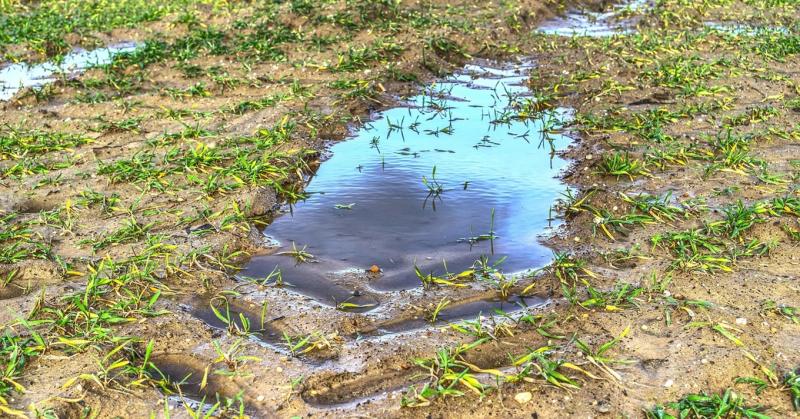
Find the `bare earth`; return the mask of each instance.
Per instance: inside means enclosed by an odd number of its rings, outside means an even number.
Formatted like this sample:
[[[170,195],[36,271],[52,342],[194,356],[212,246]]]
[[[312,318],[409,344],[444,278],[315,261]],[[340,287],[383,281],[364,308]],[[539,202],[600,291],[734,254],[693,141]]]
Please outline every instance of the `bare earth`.
[[[1,243],[5,251],[17,240],[29,252],[0,266],[0,277],[14,276],[1,291],[0,321],[12,335],[27,336],[35,329],[48,343],[13,379],[25,388],[9,395],[4,413],[33,416],[47,411],[65,417],[191,417],[178,398],[164,396],[171,384],[128,366],[150,363],[177,380],[191,372],[200,396],[236,399],[223,416],[236,416],[240,400],[251,417],[643,417],[646,411],[693,393],[721,394],[729,388],[771,417],[799,417],[783,377],[800,366],[800,269],[797,183],[800,176],[800,97],[800,42],[776,39],[798,35],[732,35],[707,28],[703,22],[734,22],[762,27],[784,27],[796,34],[797,4],[777,1],[665,1],[636,13],[638,35],[573,39],[534,33],[540,22],[576,6],[533,1],[495,2],[465,0],[454,2],[402,2],[398,15],[362,14],[354,29],[313,19],[347,9],[343,2],[327,2],[307,16],[283,4],[265,18],[254,5],[239,5],[223,12],[202,5],[200,27],[178,21],[180,16],[96,35],[104,43],[160,37],[171,44],[203,28],[219,28],[224,41],[256,29],[235,24],[248,19],[330,38],[316,49],[308,38],[281,43],[284,58],[241,60],[246,53],[198,41],[197,54],[183,62],[171,56],[146,65],[125,62],[109,73],[95,68],[70,81],[58,81],[43,98],[27,91],[2,106],[3,139],[33,130],[74,134],[85,139],[65,147],[23,152],[5,145],[0,154],[0,229],[25,232]],[[466,288],[441,287],[383,294],[379,311],[360,314],[323,305],[284,287],[240,281],[233,276],[251,255],[266,251],[259,231],[283,203],[300,193],[330,140],[342,140],[375,112],[419,91],[420,86],[472,62],[516,64],[526,58],[536,62],[529,84],[543,108],[574,107],[577,122],[567,130],[576,143],[564,154],[574,163],[564,178],[576,197],[555,203],[564,222],[547,244],[581,267],[555,264],[512,288],[552,300],[526,319],[485,319],[484,342],[463,352],[453,349],[478,340],[443,323],[388,336],[370,336],[376,325],[425,317],[444,296],[456,305],[495,295],[495,290],[477,281]],[[484,385],[453,384],[464,396],[414,397],[424,383],[443,383],[441,374],[415,365],[414,359],[434,357],[443,348]],[[569,362],[558,369],[577,386],[555,386],[536,370],[523,380],[506,379],[520,371],[519,357],[547,345],[549,359]],[[229,328],[208,307],[215,295],[256,324],[267,318],[275,340],[244,337],[239,319]],[[638,208],[625,198],[644,194],[665,198],[670,212]],[[270,169],[225,172],[241,155]],[[593,357],[576,346],[577,339],[595,350],[620,335],[620,342]],[[407,24],[410,16],[443,18],[460,24]],[[643,166],[616,172],[610,168],[614,155]],[[349,47],[379,49],[374,58],[354,59]],[[296,352],[280,338],[283,334],[310,341]],[[767,382],[764,391],[735,379],[755,376]],[[671,233],[693,233],[700,241],[680,241]],[[730,216],[739,202],[756,211]],[[357,81],[343,90],[334,83],[342,79]],[[381,28],[369,28],[360,19],[382,22]],[[105,99],[78,100],[101,91]],[[639,291],[617,293],[625,284]],[[350,280],[369,281],[367,272]],[[51,250],[36,253],[36,242]]]

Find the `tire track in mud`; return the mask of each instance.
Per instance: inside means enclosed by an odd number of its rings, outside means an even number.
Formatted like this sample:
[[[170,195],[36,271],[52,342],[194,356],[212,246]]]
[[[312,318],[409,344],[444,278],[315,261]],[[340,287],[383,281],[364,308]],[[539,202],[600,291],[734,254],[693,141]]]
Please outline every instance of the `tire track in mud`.
[[[398,391],[413,385],[425,383],[429,378],[424,370],[406,358],[395,357],[382,359],[379,364],[356,372],[344,372],[340,373],[324,372],[309,379],[301,395],[305,401],[319,408],[335,408],[371,400],[383,394]],[[476,347],[459,357],[459,359],[480,369],[506,369],[513,368],[513,359],[523,354],[526,347],[535,347],[545,343],[545,339],[533,330],[527,330],[499,340],[493,340]]]
[[[180,308],[210,328],[249,337],[260,345],[278,354],[298,360],[309,370],[310,374],[303,384],[300,396],[306,402],[319,408],[332,407],[374,399],[384,393],[394,392],[425,380],[410,360],[415,350],[407,346],[402,355],[377,358],[377,364],[369,363],[367,369],[352,371],[331,370],[341,364],[338,351],[314,351],[308,354],[292,354],[282,336],[287,329],[283,323],[288,320],[284,317],[266,317],[261,325],[262,314],[252,308],[253,304],[229,297],[225,300],[206,296],[191,298],[191,304],[179,304]],[[350,354],[359,353],[365,344],[395,341],[400,338],[407,343],[451,324],[480,318],[488,324],[493,323],[496,309],[509,316],[522,310],[539,310],[551,301],[543,296],[513,297],[505,301],[492,297],[492,291],[465,298],[441,311],[435,323],[426,318],[424,310],[414,313],[403,313],[341,337]],[[182,382],[181,393],[187,400],[196,402],[219,393],[220,397],[232,397],[247,387],[240,387],[233,381],[207,374],[205,369],[214,364],[210,358],[204,361],[194,356],[175,354],[159,354],[152,359],[155,366],[173,386]],[[470,353],[469,362],[484,368],[507,367],[508,356],[477,356],[482,350],[477,350],[474,355]],[[203,389],[199,388],[201,379],[206,374],[208,386]],[[217,312],[211,308],[212,300]]]

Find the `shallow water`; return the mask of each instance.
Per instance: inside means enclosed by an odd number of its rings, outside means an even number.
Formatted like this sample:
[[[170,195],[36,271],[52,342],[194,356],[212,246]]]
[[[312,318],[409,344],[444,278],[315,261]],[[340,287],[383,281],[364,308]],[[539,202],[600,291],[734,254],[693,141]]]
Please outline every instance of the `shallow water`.
[[[28,65],[23,63],[13,64],[0,68],[0,100],[5,101],[10,100],[20,89],[28,87],[41,87],[58,79],[59,74],[65,74],[70,75],[82,72],[89,68],[110,63],[115,55],[125,52],[130,52],[136,49],[137,43],[128,42],[89,51],[78,49],[64,56],[60,63],[50,62],[34,65]]]
[[[717,22],[709,21],[702,24],[711,30],[733,35],[746,36],[753,36],[775,34],[790,34],[791,32],[786,27],[780,27],[762,26],[764,27],[754,26],[732,22]]]
[[[235,303],[226,303],[220,299],[213,304],[223,316],[227,316],[229,323],[239,330],[246,332],[276,351],[282,351],[281,346],[285,343],[282,333],[272,325],[273,318],[261,319],[260,313],[249,310]],[[216,329],[227,330],[230,326],[216,315],[211,307],[212,301],[206,297],[195,297],[184,306],[190,314]],[[243,317],[248,323],[247,327],[242,324]]]
[[[601,13],[578,10],[573,10],[564,15],[546,21],[537,28],[537,32],[553,35],[568,36],[606,37],[616,35],[635,33],[634,21],[623,17],[623,12],[641,10],[649,6],[649,0],[634,0],[614,5],[610,11]]]
[[[539,237],[550,229],[550,206],[565,188],[557,176],[567,163],[551,152],[551,147],[562,151],[571,141],[559,133],[542,134],[543,125],[554,126],[570,118],[568,110],[550,110],[542,120],[509,118],[504,124],[496,121],[511,116],[513,107],[526,99],[525,75],[506,69],[492,69],[470,66],[461,74],[435,86],[426,94],[411,98],[407,105],[385,111],[350,139],[331,146],[331,156],[320,167],[306,188],[313,194],[269,225],[263,233],[280,245],[271,255],[254,257],[241,274],[260,279],[277,269],[287,287],[330,305],[346,301],[373,309],[379,302],[381,292],[415,288],[421,285],[413,269],[416,264],[425,273],[456,272],[467,269],[483,255],[493,262],[507,257],[500,267],[506,272],[517,272],[542,266],[550,260],[551,250],[540,244]],[[314,260],[300,263],[290,254],[296,248],[312,254]],[[444,191],[433,195],[423,182],[423,177],[431,184],[438,183]],[[378,275],[366,271],[374,264],[382,270]]]

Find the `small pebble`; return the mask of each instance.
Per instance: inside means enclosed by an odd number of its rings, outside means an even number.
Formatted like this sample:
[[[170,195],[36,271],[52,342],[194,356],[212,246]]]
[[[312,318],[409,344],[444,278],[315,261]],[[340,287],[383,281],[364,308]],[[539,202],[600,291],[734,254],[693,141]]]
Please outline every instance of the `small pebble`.
[[[745,318],[737,318],[735,321],[736,324],[739,325],[746,325],[747,323],[747,319]]]
[[[517,393],[514,397],[514,398],[517,402],[521,404],[525,404],[531,401],[532,399],[532,393],[530,392],[520,392],[522,393]]]
[[[668,388],[672,387],[674,383],[674,380],[670,379],[668,379],[663,385],[663,387]]]

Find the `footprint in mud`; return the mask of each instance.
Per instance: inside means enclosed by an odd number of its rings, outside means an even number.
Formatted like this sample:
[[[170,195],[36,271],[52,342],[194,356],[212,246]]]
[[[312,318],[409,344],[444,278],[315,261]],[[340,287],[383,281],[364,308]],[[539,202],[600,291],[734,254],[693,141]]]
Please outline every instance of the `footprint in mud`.
[[[251,333],[261,341],[279,351],[283,351],[283,333],[271,323],[280,320],[280,318],[267,318],[265,313],[254,313],[234,302],[222,297],[201,297],[192,298],[187,304],[190,314],[216,329],[225,330],[232,330],[241,334]]]
[[[29,260],[17,264],[9,265],[0,265],[0,300],[4,300],[16,298],[30,293],[43,286],[50,285],[58,282],[63,279],[60,269],[55,263],[44,260]]]
[[[203,401],[212,403],[219,399],[234,399],[240,391],[232,381],[221,378],[212,371],[219,368],[209,367],[212,363],[206,363],[196,358],[181,354],[162,354],[154,356],[150,361],[151,367],[150,375],[157,380],[161,380],[165,391],[193,401]]]
[[[215,329],[227,331],[240,335],[249,335],[271,350],[284,355],[297,357],[305,362],[315,365],[320,364],[326,360],[338,357],[338,350],[332,343],[334,339],[342,339],[337,336],[307,335],[295,335],[286,329],[279,327],[275,324],[283,320],[282,316],[277,318],[267,317],[265,311],[258,313],[251,309],[244,307],[244,303],[234,301],[230,299],[219,296],[214,298],[204,297],[196,297],[189,301],[187,311],[193,316]]]
[[[411,315],[398,317],[375,325],[375,330],[367,334],[391,334],[409,332],[439,325],[467,320],[473,320],[483,316],[491,316],[499,312],[507,314],[530,308],[540,308],[549,303],[549,299],[538,296],[523,297],[519,296],[513,296],[507,299],[502,299],[495,297],[476,296],[459,302],[455,302],[438,312],[433,323],[430,316],[415,316]]]
[[[0,300],[12,299],[26,294],[26,289],[17,285],[13,284],[7,284],[7,285],[0,287]]]
[[[14,211],[22,213],[35,214],[45,211],[50,211],[60,206],[63,201],[56,198],[45,198],[41,199],[33,198],[12,203],[12,208]]]
[[[325,407],[347,405],[377,398],[383,394],[398,391],[424,380],[417,369],[407,360],[413,356],[409,355],[405,357],[398,357],[381,361],[381,365],[370,367],[364,371],[335,373],[328,371],[309,378],[305,384],[305,389],[301,394],[303,399],[310,404]],[[481,315],[493,314],[498,309],[508,314],[528,307],[540,308],[549,303],[549,299],[538,296],[525,297],[515,296],[506,300],[482,296],[469,299],[439,313],[437,319],[442,322],[455,323],[461,320],[477,319]],[[500,347],[488,342],[486,347],[478,347],[467,356],[467,361],[482,368],[503,368],[508,366],[509,358],[509,348],[514,347],[524,348],[541,337],[530,332],[517,334],[507,340],[512,346]],[[368,335],[387,335],[420,330],[433,326],[427,319],[406,316],[379,324]]]
[[[382,393],[400,390],[414,383],[417,379],[407,365],[400,363],[397,367],[375,368],[365,372],[328,373],[310,378],[305,383],[301,396],[304,401],[312,405],[328,407],[332,406],[352,403],[357,401],[375,398]]]
[[[383,360],[379,365],[372,366],[363,371],[336,373],[328,370],[306,380],[301,396],[307,403],[321,407],[338,407],[364,402],[378,398],[385,394],[402,390],[416,384],[420,384],[426,380],[426,371],[417,367],[407,359],[415,357],[410,353]],[[511,368],[510,361],[526,351],[526,347],[544,344],[543,338],[531,329],[504,339],[502,344],[496,341],[487,342],[462,355],[464,361],[481,369],[504,369]]]

